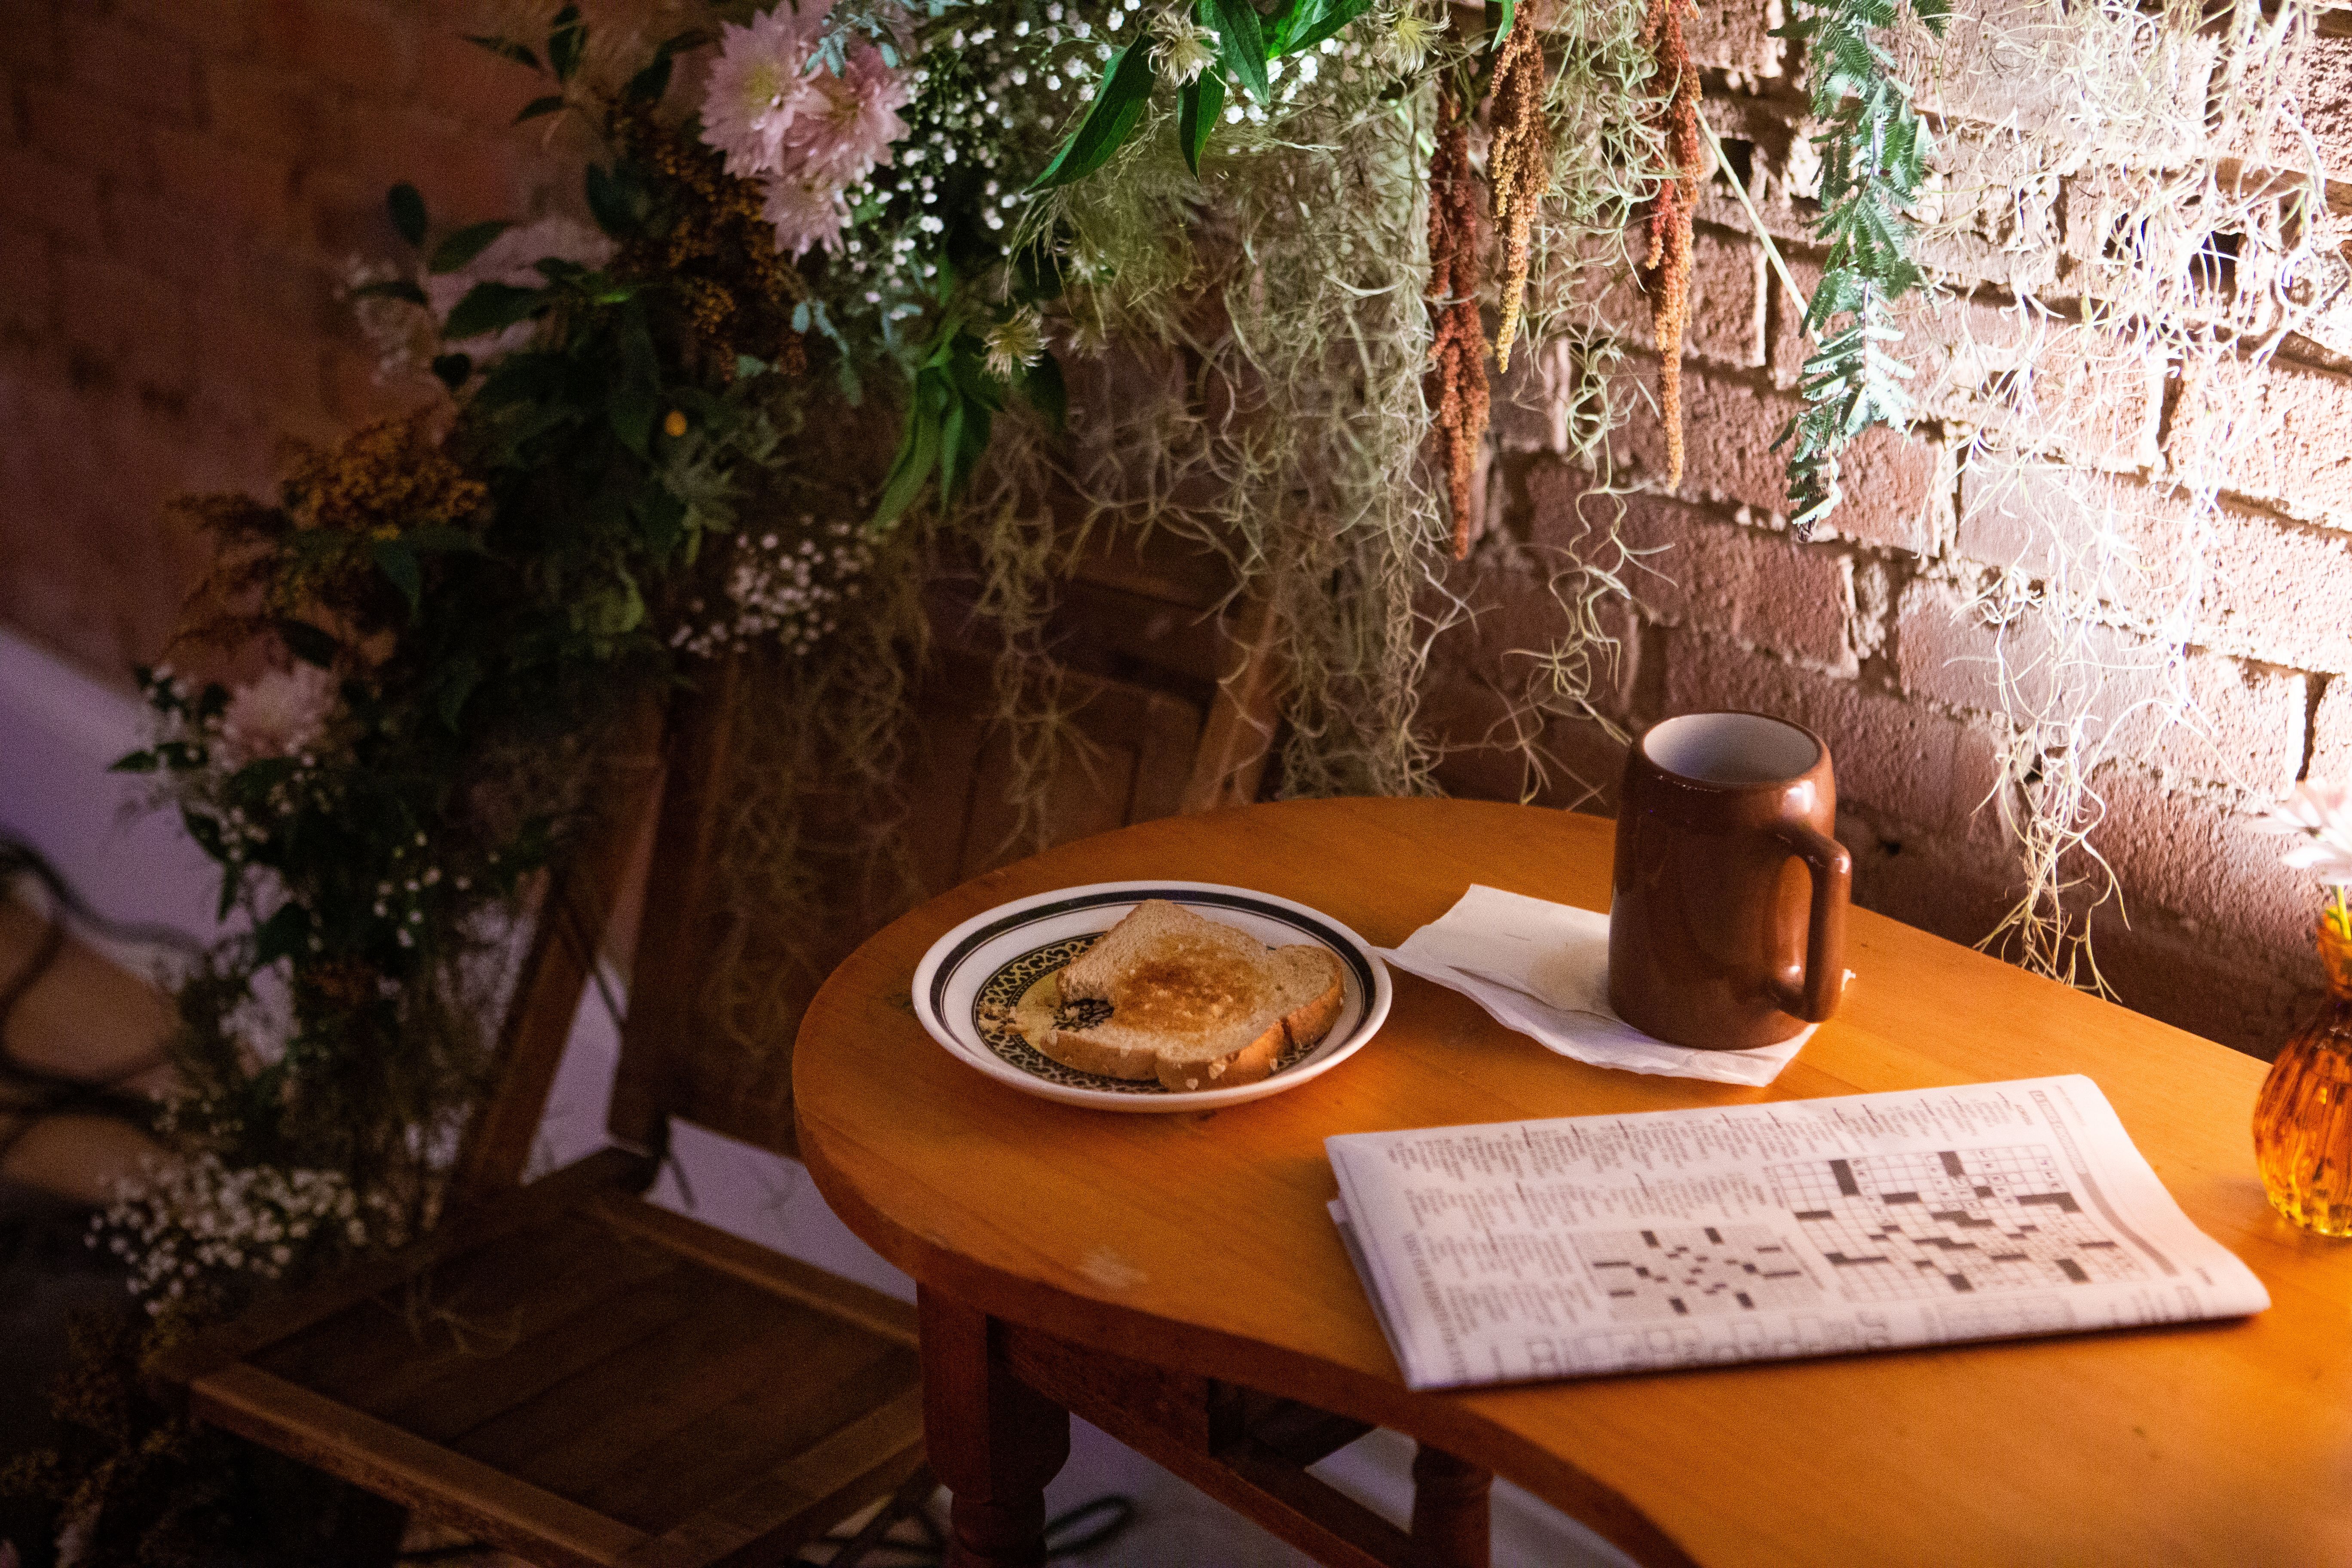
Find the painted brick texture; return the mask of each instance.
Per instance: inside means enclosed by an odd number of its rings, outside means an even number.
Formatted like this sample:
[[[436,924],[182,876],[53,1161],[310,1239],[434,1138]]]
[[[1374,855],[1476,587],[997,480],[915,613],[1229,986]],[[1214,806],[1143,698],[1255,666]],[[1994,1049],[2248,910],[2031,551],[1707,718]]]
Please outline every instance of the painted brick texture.
[[[2306,941],[2317,898],[2247,826],[2245,800],[2352,770],[2352,308],[2325,344],[2292,345],[2259,397],[2222,377],[2188,386],[2061,321],[2032,327],[2000,290],[2009,281],[2049,282],[2087,254],[2057,193],[2007,247],[1937,256],[1985,285],[1914,340],[1965,342],[1919,360],[1923,423],[1908,437],[1874,431],[1845,463],[1846,504],[1815,542],[1789,536],[1779,432],[1792,412],[1804,349],[1799,314],[1721,179],[1701,199],[1685,376],[1688,469],[1675,495],[1653,494],[1664,449],[1654,418],[1638,417],[1615,438],[1615,477],[1638,493],[1612,499],[1569,458],[1565,353],[1528,354],[1498,394],[1484,539],[1450,582],[1481,614],[1438,641],[1423,710],[1449,747],[1440,780],[1454,791],[1608,810],[1628,732],[1670,712],[1737,706],[1790,714],[1831,741],[1862,902],[1969,943],[1988,934],[2018,883],[1991,798],[2002,743],[1996,654],[2032,689],[2036,633],[1988,626],[1969,601],[2001,571],[2041,581],[2105,547],[2119,630],[2101,635],[2115,668],[2092,707],[2123,730],[2122,754],[2095,779],[2108,818],[2093,839],[2120,877],[2130,921],[2100,912],[2101,963],[2127,1003],[2248,1049],[2273,1047],[2316,978]],[[533,84],[457,39],[486,14],[475,0],[0,0],[0,619],[115,679],[156,652],[204,551],[162,509],[178,492],[269,486],[284,437],[326,438],[400,406],[411,393],[381,385],[338,298],[350,258],[390,252],[383,188],[413,178],[445,222],[569,209],[572,150],[506,129]],[[1783,0],[1702,5],[1692,34],[1710,106],[1801,287],[1817,277],[1809,203],[1790,158],[1804,138]],[[1546,584],[1565,553],[1593,563],[1614,518],[1630,600],[1604,616],[1617,649],[1595,668],[1592,721],[1550,713],[1522,724],[1551,759],[1539,775],[1493,745],[1528,660],[1562,626]],[[2073,434],[2042,462],[1995,482],[1957,460],[1974,427],[1997,426],[2027,331],[2052,333],[2032,393]],[[2168,489],[2184,432],[2225,417],[2261,430],[2221,482],[2221,511],[2199,528]],[[2352,169],[2352,48],[2336,44],[2305,85],[2331,164]],[[1603,302],[1641,384],[1656,374],[1646,300],[1628,283]],[[2171,625],[2186,638],[2186,659],[2161,670],[2142,632]],[[2189,700],[2195,723],[2158,725],[2154,708]]]

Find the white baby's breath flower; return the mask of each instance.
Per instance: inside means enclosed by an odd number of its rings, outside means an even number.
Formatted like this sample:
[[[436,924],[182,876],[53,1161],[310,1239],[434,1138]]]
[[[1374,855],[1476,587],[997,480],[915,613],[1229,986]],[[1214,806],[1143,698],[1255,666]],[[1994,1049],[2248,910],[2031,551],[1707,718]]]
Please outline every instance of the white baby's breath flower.
[[[1402,75],[1411,75],[1421,70],[1437,37],[1448,28],[1448,17],[1443,13],[1432,18],[1412,5],[1405,5],[1385,17],[1374,50],[1376,61],[1385,68]]]
[[[1156,41],[1152,55],[1161,75],[1180,84],[1192,83],[1215,59],[1214,35],[1196,23],[1186,12],[1172,8],[1155,20],[1152,29]]]
[[[990,330],[985,338],[986,365],[992,374],[1009,382],[1017,372],[1035,365],[1045,352],[1041,323],[1035,311],[1023,309]]]

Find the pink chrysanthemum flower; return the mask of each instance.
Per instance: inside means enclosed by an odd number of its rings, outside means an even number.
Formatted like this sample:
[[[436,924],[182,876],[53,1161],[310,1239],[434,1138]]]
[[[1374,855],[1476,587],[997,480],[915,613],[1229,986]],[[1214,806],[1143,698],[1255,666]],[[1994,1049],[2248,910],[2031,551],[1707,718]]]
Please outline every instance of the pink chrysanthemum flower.
[[[812,105],[816,82],[804,68],[831,0],[782,0],[769,11],[755,16],[748,26],[729,23],[722,26],[720,54],[710,71],[702,110],[703,140],[724,153],[726,172],[742,178],[782,170],[783,140],[802,110]]]
[[[819,72],[812,78],[813,91],[785,137],[783,170],[810,181],[845,186],[866,177],[879,163],[890,162],[890,146],[908,133],[908,127],[896,111],[909,101],[912,90],[906,73],[887,67],[875,45],[860,42],[847,50],[844,75]]]
[[[767,200],[761,216],[775,226],[777,248],[796,258],[816,246],[837,251],[848,215],[838,186],[779,177],[766,181]]]

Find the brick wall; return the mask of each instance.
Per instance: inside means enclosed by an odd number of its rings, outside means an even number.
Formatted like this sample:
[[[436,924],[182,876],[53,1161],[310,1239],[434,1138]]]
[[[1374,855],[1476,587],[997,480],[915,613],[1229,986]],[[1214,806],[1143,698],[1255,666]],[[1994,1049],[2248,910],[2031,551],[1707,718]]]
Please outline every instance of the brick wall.
[[[163,517],[162,503],[183,491],[268,487],[284,437],[326,439],[405,400],[373,381],[373,360],[337,298],[349,258],[393,250],[382,195],[395,179],[415,179],[448,222],[526,213],[545,200],[551,159],[531,138],[504,129],[531,92],[528,79],[457,37],[478,5],[366,0],[0,0],[0,620],[120,680],[133,659],[155,657],[202,550]]]
[[[548,211],[570,151],[506,129],[531,84],[455,37],[480,10],[467,0],[0,0],[0,619],[114,679],[159,647],[201,550],[165,521],[160,503],[187,489],[267,487],[284,436],[324,439],[404,399],[381,385],[336,294],[350,257],[392,252],[381,193],[395,178],[415,179],[446,222]],[[1800,334],[1738,207],[1719,184],[1703,205],[1685,385],[1690,460],[1680,493],[1634,500],[1622,531],[1644,553],[1633,604],[1603,612],[1622,651],[1600,681],[1599,705],[1626,725],[1695,708],[1738,705],[1791,714],[1831,739],[1863,902],[1966,942],[1984,935],[2009,904],[2017,878],[1985,795],[1997,776],[1983,631],[1965,611],[1964,586],[1980,566],[2010,564],[2037,539],[1966,494],[1942,428],[1869,438],[1852,457],[1835,532],[1800,545],[1781,527],[1782,464],[1768,447],[1793,405]],[[2352,774],[2352,358],[2307,343],[2263,395],[2276,432],[2242,463],[2213,540],[2189,672],[2213,735],[2167,734],[2099,780],[2111,816],[2099,841],[2125,881],[2132,925],[2105,922],[2100,962],[2130,1004],[2250,1048],[2274,1044],[2317,976],[2306,952],[2314,890],[2273,864],[2274,843],[2251,835],[2229,780],[2277,793],[2304,773]],[[1589,479],[1570,461],[1539,358],[1498,399],[1490,535],[1460,579],[1485,613],[1440,645],[1426,710],[1466,741],[1501,715],[1495,690],[1525,672],[1510,653],[1550,637],[1544,551],[1579,542]],[[1803,221],[1782,190],[1798,108],[1773,0],[1702,6],[1698,37],[1715,124],[1762,175],[1769,220],[1804,275]],[[2144,366],[2145,389],[2072,458],[2096,464],[2154,552],[2179,532],[2145,485],[2192,400]],[[1545,738],[1578,777],[1556,772],[1546,798],[1606,804],[1621,755],[1593,725],[1555,721]],[[1516,795],[1521,777],[1507,757],[1464,750],[1443,776],[1463,793]],[[1658,434],[1637,425],[1623,442],[1632,464],[1655,470]],[[2352,139],[2352,116],[2331,88],[2322,130]],[[1626,297],[1628,341],[1648,343],[1638,300]],[[2352,79],[2334,44],[2321,82]],[[2054,256],[2004,262],[2046,277]]]
[[[1985,937],[2012,903],[2021,880],[1989,796],[1999,776],[1992,636],[1968,604],[1986,567],[2034,566],[2070,505],[2054,469],[2031,470],[1996,502],[1959,471],[1953,431],[1929,419],[1908,440],[1874,431],[1846,460],[1846,503],[1812,543],[1786,531],[1782,457],[1769,448],[1789,416],[1804,350],[1799,310],[1771,279],[1746,214],[1720,178],[1701,205],[1685,376],[1688,468],[1676,495],[1629,497],[1618,531],[1641,561],[1627,575],[1634,607],[1610,621],[1621,651],[1598,685],[1596,706],[1627,730],[1676,712],[1730,706],[1788,714],[1830,741],[1841,786],[1840,837],[1855,854],[1858,901],[1966,942]],[[2291,339],[2263,396],[2263,437],[2247,448],[2203,542],[2204,579],[2181,678],[2202,716],[2188,727],[2134,717],[2124,752],[2095,777],[2107,816],[2095,838],[2119,875],[2129,921],[2101,910],[2096,950],[2101,969],[2128,1004],[2211,1037],[2267,1055],[2319,984],[2309,944],[2318,890],[2275,863],[2280,841],[2252,833],[2236,785],[2280,795],[2300,777],[2352,777],[2352,386],[2346,346]],[[1558,360],[1529,366],[1497,400],[1497,458],[1486,513],[1496,524],[1454,582],[1481,616],[1440,642],[1433,702],[1457,743],[1440,776],[1459,792],[1509,795],[1526,778],[1513,756],[1478,746],[1500,719],[1555,617],[1544,582],[1565,551],[1597,559],[1591,479],[1571,458],[1549,390],[1568,374]],[[2098,375],[2098,408],[2057,458],[2098,473],[2090,495],[2138,548],[2151,584],[2174,584],[2187,531],[2182,509],[2151,491],[2176,431],[2228,386],[2178,389],[2160,364],[2095,363],[2084,344],[2074,388]],[[1791,57],[1766,35],[1782,7],[1750,0],[1703,10],[1709,118],[1752,172],[1767,224],[1808,289],[1819,260],[1786,182],[1801,106]],[[1593,724],[1552,720],[1543,739],[1570,766],[1543,784],[1539,798],[1611,810],[1623,751]],[[2307,110],[2334,170],[2352,164],[2352,43],[2329,38],[2306,82]],[[2005,293],[1989,283],[1944,309],[1972,313],[1972,340],[1999,353]],[[1616,447],[1637,477],[1661,472],[1655,424],[1637,419]],[[2046,289],[2069,259],[2055,248],[1987,260]],[[2146,675],[2116,680],[2101,707],[2122,716],[2156,684]],[[1647,346],[1648,327],[1629,299],[1625,340]],[[2144,656],[2113,633],[2119,663]]]

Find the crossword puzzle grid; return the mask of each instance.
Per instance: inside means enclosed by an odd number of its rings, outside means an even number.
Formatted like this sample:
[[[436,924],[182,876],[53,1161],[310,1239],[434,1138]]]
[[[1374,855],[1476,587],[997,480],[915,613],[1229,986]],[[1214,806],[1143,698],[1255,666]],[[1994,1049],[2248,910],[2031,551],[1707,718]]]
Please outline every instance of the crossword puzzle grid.
[[[1782,1164],[1768,1167],[1779,1196],[1832,1266],[1832,1277],[1850,1300],[1942,1299],[1979,1290],[2032,1289],[2145,1278],[2143,1266],[2082,1208],[2057,1160],[2045,1146],[2017,1146]]]
[[[1819,1306],[1825,1292],[1770,1228],[1760,1225],[1656,1228],[1577,1236],[1576,1248],[1609,1302],[1612,1317],[1622,1322]]]

